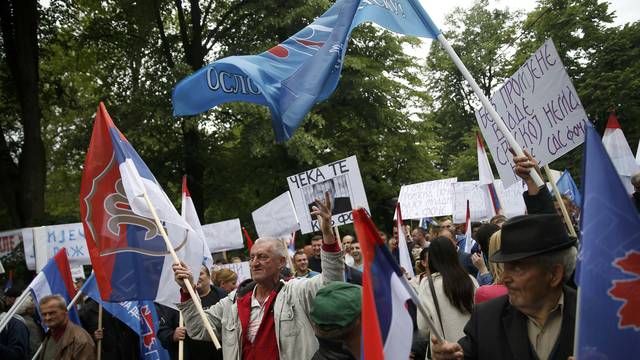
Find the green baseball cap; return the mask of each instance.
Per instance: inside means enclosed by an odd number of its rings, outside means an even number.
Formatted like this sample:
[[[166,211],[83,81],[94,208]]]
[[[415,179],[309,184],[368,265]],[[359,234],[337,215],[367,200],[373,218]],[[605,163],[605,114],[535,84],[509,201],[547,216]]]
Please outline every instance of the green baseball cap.
[[[361,313],[361,309],[362,287],[358,285],[336,281],[328,284],[320,289],[315,296],[310,314],[311,320],[319,327],[323,329],[336,327],[341,328],[345,327],[352,323]]]

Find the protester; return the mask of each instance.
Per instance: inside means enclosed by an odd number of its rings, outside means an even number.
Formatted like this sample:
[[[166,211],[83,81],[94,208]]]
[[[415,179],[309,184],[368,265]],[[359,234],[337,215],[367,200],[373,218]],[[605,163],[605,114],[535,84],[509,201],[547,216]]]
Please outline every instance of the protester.
[[[343,281],[344,269],[343,255],[331,229],[331,198],[326,192],[324,202],[317,201],[313,212],[318,218],[323,237],[320,254],[323,264],[323,273],[310,279],[293,279],[285,283],[279,279],[280,269],[285,266],[287,251],[282,242],[274,238],[260,238],[254,244],[251,250],[250,266],[252,279],[241,284],[238,290],[206,311],[209,320],[222,345],[225,359],[243,359],[248,360],[260,358],[271,359],[310,359],[319,347],[309,320],[310,307],[317,291],[324,285],[332,281]],[[183,263],[173,266],[175,279],[181,286],[182,302],[177,306],[183,313],[188,334],[195,339],[208,340],[209,336],[196,309],[195,305],[184,290],[183,279],[190,279],[190,271]]]
[[[313,253],[312,256],[308,257],[308,265],[310,269],[318,273],[322,272],[321,256],[320,256],[323,240],[323,235],[314,235],[311,240],[311,245]]]
[[[358,241],[354,239],[354,241],[351,245],[352,257],[353,255],[354,262],[352,267],[358,270],[359,271],[363,271],[363,258],[360,245]]]
[[[419,259],[416,262],[416,276],[409,280],[409,282],[414,288],[417,292],[419,290],[419,286],[421,282],[429,273],[428,257],[429,251],[429,247],[423,248],[419,255]]]
[[[296,278],[310,278],[320,274],[319,273],[308,268],[308,260],[306,255],[303,250],[298,250],[294,255],[293,260],[294,270],[294,274]]]
[[[634,193],[632,194],[632,198],[638,212],[640,212],[640,173],[637,173],[631,177],[631,182],[634,188]]]
[[[488,264],[489,240],[494,233],[500,230],[500,227],[494,224],[488,223],[490,224],[484,224],[479,227],[476,234],[477,238],[477,241],[481,254],[472,254],[471,259],[473,264],[478,270],[478,274],[476,278],[477,281],[480,286],[492,284],[494,280],[490,271],[487,271],[486,264]]]
[[[348,266],[353,266],[353,258],[351,254],[351,243],[356,239],[352,236],[350,235],[345,235],[342,239],[342,247],[345,254],[345,264]]]
[[[214,351],[211,342],[198,340],[198,339],[190,335],[186,328],[179,326],[179,312],[176,310],[167,306],[157,305],[160,325],[157,336],[163,346],[169,353],[173,360],[178,360],[178,349],[179,341],[184,341],[184,360],[194,359],[193,360],[205,358],[212,359],[221,359],[222,355],[220,351]],[[208,269],[205,265],[202,265],[195,288],[203,308],[207,309],[221,301],[227,294],[222,288],[212,285]]]
[[[493,224],[501,228],[505,221],[506,222],[507,221],[507,217],[501,214],[500,214],[493,216],[490,220],[490,224]]]
[[[136,332],[120,320],[106,311],[102,311],[102,328],[98,328],[99,320],[99,304],[94,300],[88,297],[82,307],[78,312],[82,326],[93,338],[95,342],[101,341],[101,358],[105,360],[114,360],[125,359],[134,360],[139,359],[139,338]]]
[[[74,359],[83,360],[90,360],[95,359],[95,348],[94,343],[90,335],[81,327],[70,321],[67,310],[66,300],[61,295],[49,295],[41,298],[39,304],[40,312],[44,325],[49,328],[44,340],[38,359],[43,360],[70,360]]]
[[[17,312],[22,318],[29,332],[29,360],[33,357],[43,340],[44,336],[44,332],[42,327],[36,319],[36,311],[35,304],[31,295],[29,295],[18,309]]]
[[[429,240],[427,239],[427,235],[426,230],[420,227],[417,227],[412,230],[411,235],[412,240],[414,244],[415,247],[416,243],[418,245],[422,248],[424,248],[428,246]]]
[[[502,276],[503,270],[503,263],[498,263],[488,262],[490,274],[490,276],[493,280],[493,284],[481,285],[476,291],[474,298],[474,303],[480,303],[507,294],[507,289],[503,284]],[[500,249],[501,239],[501,232],[497,231],[490,238],[488,249],[488,253],[490,257],[498,250]],[[484,260],[480,259],[482,262],[482,266],[484,266]],[[485,270],[480,270],[480,272],[487,271]]]
[[[19,360],[32,359],[29,356],[29,332],[23,318],[19,315],[14,315],[9,321],[5,327],[0,333],[0,359],[5,360]],[[7,315],[3,312],[5,307],[0,303],[0,313],[0,321]]]
[[[439,327],[445,339],[455,341],[464,335],[463,329],[470,317],[473,307],[473,297],[477,285],[476,280],[463,269],[458,260],[457,250],[449,239],[444,237],[438,237],[430,243],[428,254],[428,262],[429,272],[420,283],[418,293],[430,316],[432,323]],[[428,336],[430,331],[426,325],[427,321],[422,314],[418,313],[418,327],[421,333]]]
[[[514,154],[513,159],[515,166],[514,170],[519,177],[521,177],[527,186],[527,190],[523,195],[528,214],[557,214],[550,192],[547,189],[545,185],[539,186],[537,185],[529,173],[532,168],[536,170],[542,178],[537,161],[524,149],[524,155],[518,157]]]
[[[237,288],[238,284],[238,276],[232,269],[222,268],[215,273],[215,277],[213,281],[212,281],[215,286],[220,288],[224,290],[227,294],[230,293]]]
[[[456,247],[460,263],[467,272],[474,277],[476,277],[478,272],[477,268],[473,264],[471,257],[471,254],[464,252],[464,249],[458,246],[458,242],[455,236],[454,230],[450,230],[450,227],[446,228],[442,228],[438,233],[438,237],[446,237]]]
[[[24,290],[14,285],[7,290],[4,295],[4,304],[6,308],[6,309],[10,309],[13,305],[18,297],[22,294],[23,291]]]
[[[351,360],[360,359],[361,345],[361,314],[362,290],[361,286],[342,282],[332,282],[318,290],[309,315],[319,343],[319,350],[313,355],[312,360]]]
[[[456,343],[440,343],[432,336],[434,359],[558,359],[566,360],[573,352],[574,329],[576,312],[576,294],[574,290],[564,285],[575,267],[576,256],[575,239],[569,238],[565,226],[556,214],[536,214],[514,217],[505,223],[501,232],[501,247],[489,260],[504,264],[502,279],[508,290],[507,295],[476,305],[470,320],[464,328],[465,336]]]

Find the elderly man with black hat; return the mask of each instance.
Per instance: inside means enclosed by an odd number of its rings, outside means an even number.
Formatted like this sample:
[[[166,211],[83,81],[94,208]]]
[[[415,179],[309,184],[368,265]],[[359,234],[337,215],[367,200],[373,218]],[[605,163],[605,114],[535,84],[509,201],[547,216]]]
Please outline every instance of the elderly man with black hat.
[[[538,214],[514,217],[502,226],[502,247],[489,260],[504,264],[503,280],[509,294],[477,305],[464,329],[465,336],[456,343],[437,343],[433,336],[433,359],[489,359],[494,360],[507,359],[528,360],[566,359],[572,354],[576,311],[576,292],[564,284],[574,270],[576,257],[575,239],[569,237],[561,218],[554,214]]]

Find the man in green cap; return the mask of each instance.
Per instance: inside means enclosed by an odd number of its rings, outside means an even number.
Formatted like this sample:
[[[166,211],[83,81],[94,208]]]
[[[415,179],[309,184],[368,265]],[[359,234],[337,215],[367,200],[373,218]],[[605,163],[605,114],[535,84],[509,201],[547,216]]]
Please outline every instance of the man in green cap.
[[[314,330],[319,342],[319,350],[313,355],[312,360],[334,359],[339,360],[351,360],[360,359],[361,333],[361,310],[362,286],[343,282],[331,282],[318,291],[312,305],[310,316]]]

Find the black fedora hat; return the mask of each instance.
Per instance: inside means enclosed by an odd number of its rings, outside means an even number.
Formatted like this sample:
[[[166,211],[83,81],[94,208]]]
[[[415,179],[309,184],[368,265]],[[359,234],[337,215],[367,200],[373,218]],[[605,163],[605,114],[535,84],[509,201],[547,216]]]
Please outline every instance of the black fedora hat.
[[[575,245],[577,240],[568,236],[566,227],[559,216],[554,214],[536,214],[532,215],[523,215],[512,218],[503,225],[501,232],[501,248],[493,254],[490,261],[499,263],[515,261],[542,254],[568,248]]]

